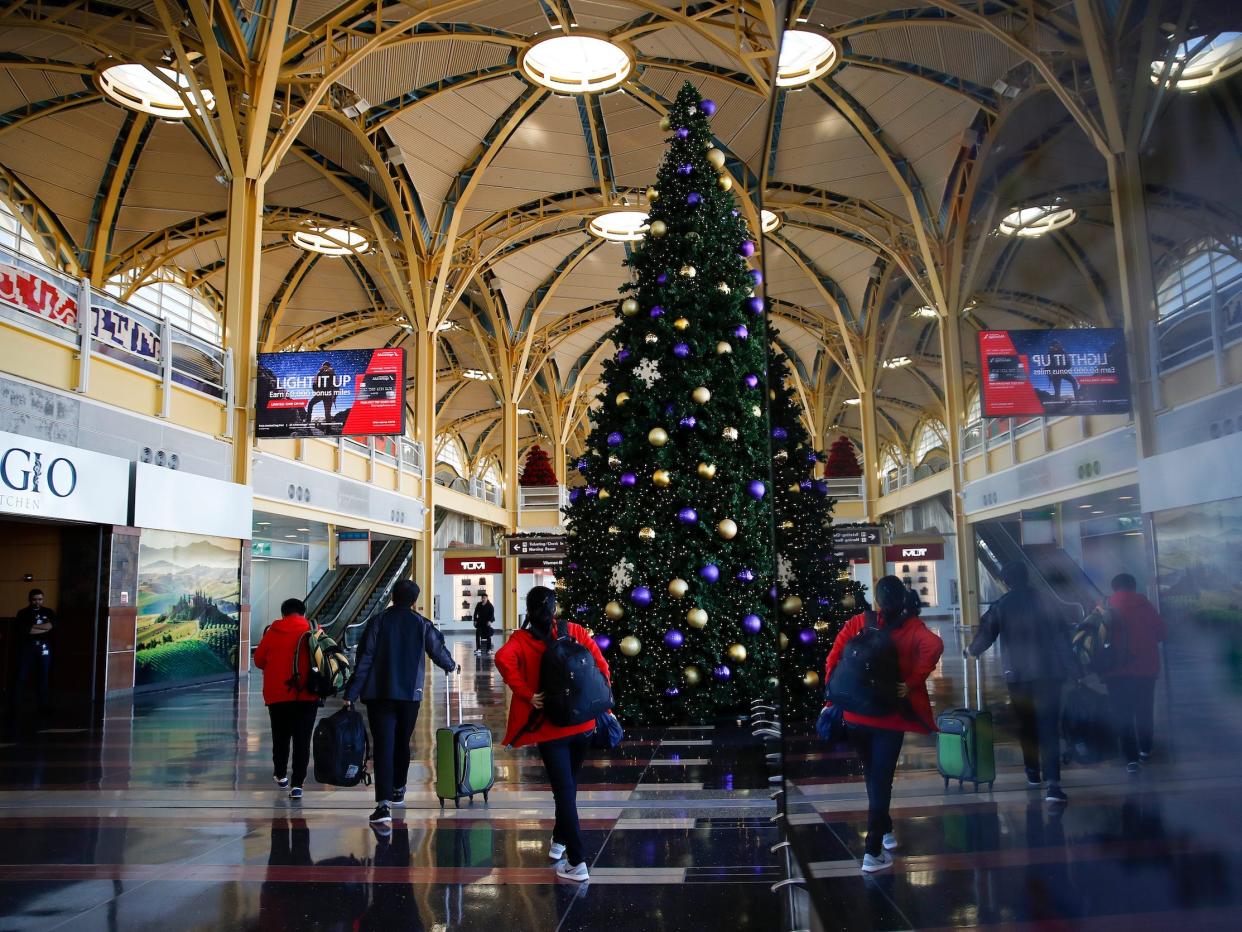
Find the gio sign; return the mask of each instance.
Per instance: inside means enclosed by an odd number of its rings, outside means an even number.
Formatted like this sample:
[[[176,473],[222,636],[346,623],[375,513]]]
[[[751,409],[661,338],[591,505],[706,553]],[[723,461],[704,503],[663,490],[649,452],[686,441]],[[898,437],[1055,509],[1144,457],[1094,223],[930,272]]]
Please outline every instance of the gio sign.
[[[129,515],[129,481],[130,465],[127,460],[0,431],[0,512],[38,518],[61,519],[108,524],[127,524]]]

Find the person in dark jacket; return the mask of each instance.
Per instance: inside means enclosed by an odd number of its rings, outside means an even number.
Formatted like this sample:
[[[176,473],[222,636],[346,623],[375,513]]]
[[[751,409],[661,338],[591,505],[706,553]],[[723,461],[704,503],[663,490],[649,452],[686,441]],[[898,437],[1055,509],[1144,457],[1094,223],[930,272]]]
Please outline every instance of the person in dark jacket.
[[[311,664],[308,644],[302,639],[311,629],[311,624],[305,616],[306,606],[300,599],[290,598],[281,603],[282,617],[265,630],[254,654],[254,665],[264,672],[263,697],[269,713],[273,737],[273,779],[283,789],[291,786],[289,798],[301,799],[309,764],[312,736],[319,706],[319,696],[303,688]],[[297,659],[301,682],[295,682],[293,675],[294,658],[297,651],[302,655]],[[289,768],[292,742],[292,773]]]
[[[879,628],[887,631],[896,649],[900,681],[896,684],[897,708],[883,716],[868,716],[845,711],[843,717],[849,727],[850,737],[862,760],[869,802],[868,825],[862,871],[869,873],[891,867],[895,861],[889,852],[898,847],[889,810],[896,768],[906,732],[925,734],[937,731],[925,682],[934,670],[943,652],[943,643],[910,608],[908,592],[898,577],[889,575],[880,579],[875,586],[875,599],[880,609],[876,622]],[[826,661],[824,681],[829,682],[849,642],[861,632],[867,620],[868,609],[847,622],[838,635]]]
[[[33,676],[36,685],[39,711],[46,712],[50,706],[50,674],[52,659],[52,646],[58,621],[56,612],[45,605],[45,593],[40,589],[34,588],[28,594],[28,605],[17,611],[15,631],[18,641],[19,656],[17,677],[13,695],[14,711],[22,701],[27,681]]]
[[[1155,684],[1160,672],[1159,644],[1167,638],[1167,628],[1162,618],[1147,598],[1137,592],[1137,582],[1133,574],[1121,573],[1110,582],[1113,592],[1106,607],[1115,619],[1110,638],[1113,644],[1121,646],[1125,656],[1121,663],[1104,674],[1114,712],[1114,718],[1128,772],[1137,773],[1141,762],[1150,759],[1153,744]]]
[[[473,622],[475,630],[475,654],[479,655],[483,653],[484,644],[490,652],[495,616],[495,609],[485,592],[483,593],[473,612]]]
[[[1066,679],[1079,677],[1081,672],[1071,646],[1069,621],[1062,607],[1030,586],[1028,570],[1024,563],[1015,560],[1002,568],[1001,577],[1009,591],[990,607],[968,649],[969,656],[977,657],[1000,639],[1004,673],[1018,725],[1028,786],[1039,787],[1042,779],[1047,781],[1045,800],[1054,803],[1065,803],[1067,798],[1060,785],[1060,724],[1063,685]]]
[[[360,699],[366,704],[371,733],[376,807],[370,817],[372,824],[391,823],[391,805],[403,805],[410,762],[410,743],[423,696],[424,655],[447,673],[459,672],[460,667],[453,659],[439,630],[412,608],[421,590],[412,580],[401,580],[394,588],[391,607],[368,623],[357,651],[355,670],[343,694],[348,706]]]

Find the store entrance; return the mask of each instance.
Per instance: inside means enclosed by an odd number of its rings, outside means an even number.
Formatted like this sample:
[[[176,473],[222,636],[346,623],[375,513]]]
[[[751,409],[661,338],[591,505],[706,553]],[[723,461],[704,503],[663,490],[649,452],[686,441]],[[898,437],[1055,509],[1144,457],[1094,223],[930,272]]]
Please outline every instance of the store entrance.
[[[21,725],[48,727],[87,727],[92,723],[101,693],[106,613],[101,612],[100,596],[106,574],[104,530],[102,526],[52,522],[0,520],[0,670],[5,714]],[[31,589],[42,589],[45,606],[55,613],[53,629],[45,639],[33,639],[28,625],[18,624],[18,612],[27,606]],[[45,662],[49,676],[45,708],[40,692],[41,667]],[[25,688],[18,690],[25,654]],[[46,662],[42,658],[44,643],[47,649]]]

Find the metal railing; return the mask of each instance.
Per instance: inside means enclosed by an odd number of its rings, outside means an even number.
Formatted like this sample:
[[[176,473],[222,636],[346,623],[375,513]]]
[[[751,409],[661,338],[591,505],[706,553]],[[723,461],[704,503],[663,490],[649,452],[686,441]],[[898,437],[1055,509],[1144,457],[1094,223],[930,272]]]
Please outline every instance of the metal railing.
[[[557,486],[519,487],[519,506],[521,510],[558,510],[566,504],[566,491],[563,486]]]
[[[864,496],[864,478],[860,477],[842,477],[828,478],[824,480],[827,484],[829,496],[840,501],[847,501],[862,500]]]

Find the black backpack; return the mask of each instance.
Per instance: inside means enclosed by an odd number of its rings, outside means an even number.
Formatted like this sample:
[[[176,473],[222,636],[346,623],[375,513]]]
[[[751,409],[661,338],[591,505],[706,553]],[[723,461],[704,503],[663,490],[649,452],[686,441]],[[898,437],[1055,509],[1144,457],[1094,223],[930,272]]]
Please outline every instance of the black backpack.
[[[899,665],[896,647],[888,631],[879,627],[876,613],[869,611],[864,614],[864,624],[861,630],[846,643],[840,661],[831,674],[828,686],[828,695],[832,703],[847,712],[872,717],[884,716],[895,712],[898,704],[897,689],[900,679]]]
[[[344,708],[320,721],[314,731],[312,741],[315,780],[321,784],[345,787],[355,786],[359,783],[371,784],[371,778],[366,766],[369,755],[369,743],[362,715],[353,709]]]
[[[613,697],[607,679],[597,665],[590,650],[569,635],[567,624],[563,634],[558,633],[558,624],[554,618],[549,640],[541,662],[540,677],[540,689],[544,696],[543,714],[554,725],[564,727],[578,725],[592,721],[613,707]]]

